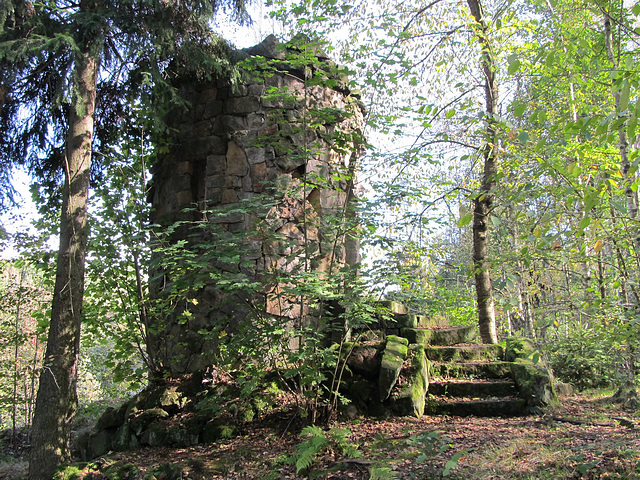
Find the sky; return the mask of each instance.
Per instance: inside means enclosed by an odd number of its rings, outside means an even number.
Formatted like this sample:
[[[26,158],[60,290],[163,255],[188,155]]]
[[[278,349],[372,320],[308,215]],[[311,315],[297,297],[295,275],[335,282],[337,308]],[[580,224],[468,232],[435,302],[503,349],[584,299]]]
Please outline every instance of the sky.
[[[24,169],[16,169],[13,173],[12,185],[17,192],[15,199],[17,203],[17,207],[7,211],[0,211],[0,225],[11,235],[21,232],[26,232],[35,235],[36,231],[32,224],[38,217],[37,209],[35,203],[32,201],[29,187],[31,179]],[[12,244],[2,245],[2,250],[0,250],[0,259],[12,259],[17,258],[19,254]],[[57,239],[54,239],[50,247],[55,248],[53,244],[57,244]]]

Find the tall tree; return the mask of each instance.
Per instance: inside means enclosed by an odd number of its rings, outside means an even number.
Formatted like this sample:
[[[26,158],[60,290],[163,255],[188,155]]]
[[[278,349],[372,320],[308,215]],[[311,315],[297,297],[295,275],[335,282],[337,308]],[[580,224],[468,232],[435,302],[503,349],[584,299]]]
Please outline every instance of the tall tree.
[[[107,126],[117,124],[118,100],[112,93],[124,91],[126,77],[132,90],[139,90],[136,66],[144,65],[144,72],[159,72],[179,50],[189,49],[189,54],[175,60],[175,66],[198,57],[204,63],[197,68],[219,68],[224,62],[221,48],[215,49],[208,23],[220,5],[216,1],[196,0],[177,3],[161,1],[100,1],[96,0],[58,1],[35,4],[25,0],[13,0],[0,6],[0,83],[3,87],[1,131],[3,138],[13,138],[12,146],[3,149],[11,163],[36,165],[41,172],[62,170],[63,176],[60,245],[48,341],[34,416],[29,478],[33,480],[50,480],[58,465],[69,458],[69,434],[76,407],[77,362],[82,314],[89,186],[92,169],[92,149],[105,148],[118,137]],[[230,5],[239,19],[244,12],[244,0],[229,0],[223,5]],[[94,136],[97,106],[103,112],[100,136]],[[207,54],[219,54],[217,65],[205,61]],[[116,113],[116,118],[105,118],[110,113]]]
[[[481,50],[481,65],[485,81],[485,111],[486,125],[484,135],[484,144],[480,151],[484,161],[484,165],[480,190],[474,198],[473,231],[473,265],[475,277],[479,327],[483,342],[494,344],[498,342],[496,329],[495,306],[489,262],[488,258],[489,254],[489,220],[494,200],[498,162],[498,138],[497,133],[498,123],[497,116],[498,88],[496,78],[496,68],[489,39],[489,27],[479,0],[467,0],[470,11],[475,21],[472,26]]]
[[[68,440],[77,402],[76,386],[77,382],[77,367],[84,286],[85,254],[88,234],[87,223],[87,213],[97,79],[100,58],[96,51],[100,38],[93,36],[92,40],[79,45],[80,49],[74,56],[74,92],[69,117],[69,125],[64,158],[64,185],[56,279],[47,345],[37,398],[32,429],[32,449],[30,455],[30,479],[50,478],[59,461],[69,458]],[[80,13],[88,13],[96,6],[81,1]]]

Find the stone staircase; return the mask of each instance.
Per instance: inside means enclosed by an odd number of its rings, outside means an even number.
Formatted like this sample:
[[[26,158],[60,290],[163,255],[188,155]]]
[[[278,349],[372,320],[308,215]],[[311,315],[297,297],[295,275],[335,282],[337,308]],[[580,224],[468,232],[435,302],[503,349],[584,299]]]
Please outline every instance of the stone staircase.
[[[488,345],[479,343],[478,329],[476,325],[456,326],[447,325],[424,316],[409,314],[403,306],[390,301],[386,307],[390,309],[396,322],[396,329],[391,329],[391,333],[407,339],[409,344],[417,344],[422,346],[429,366],[427,395],[425,401],[424,414],[432,415],[483,416],[513,416],[528,413],[528,402],[520,393],[512,374],[512,362],[505,361],[503,349],[500,345]]]

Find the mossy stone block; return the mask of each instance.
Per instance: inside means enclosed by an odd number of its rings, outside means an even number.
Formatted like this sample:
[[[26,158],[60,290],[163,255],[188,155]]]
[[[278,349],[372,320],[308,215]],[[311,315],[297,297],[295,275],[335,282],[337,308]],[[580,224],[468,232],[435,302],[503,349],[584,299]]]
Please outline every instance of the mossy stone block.
[[[386,346],[382,358],[378,380],[379,397],[381,401],[385,401],[389,396],[396,383],[404,361],[407,355],[408,348],[407,346],[408,342],[405,338],[394,336],[388,336]]]
[[[140,438],[140,443],[144,445],[148,445],[153,447],[158,446],[162,446],[167,444],[167,427],[163,424],[159,422],[154,422],[147,426],[146,430],[142,434]]]
[[[164,409],[157,407],[142,412],[131,418],[128,423],[133,431],[137,435],[141,435],[148,425],[157,420],[168,417],[169,415]]]
[[[406,346],[410,345],[408,339],[400,336],[392,335],[388,335],[387,338],[387,347],[391,344],[398,343]]]
[[[554,386],[553,375],[544,362],[535,363],[528,359],[517,358],[512,364],[511,368],[514,380],[522,397],[526,400],[528,408],[539,407],[543,407],[556,404],[558,401]]]
[[[102,430],[94,433],[89,436],[87,447],[87,455],[88,459],[92,459],[105,454],[111,450],[111,442],[113,435],[113,433],[106,430]]]
[[[391,301],[387,300],[388,301],[383,301],[379,302],[380,307],[388,309],[391,313],[398,314],[408,314],[410,310],[406,306],[400,303],[395,301]]]
[[[112,439],[112,449],[116,451],[125,451],[139,446],[139,443],[137,437],[131,429],[128,424],[124,424],[116,431]]]
[[[537,350],[532,340],[524,337],[510,337],[506,339],[505,351],[504,355],[506,361],[512,362],[519,358],[527,358],[534,354]]]
[[[410,365],[407,374],[407,381],[402,387],[399,392],[392,397],[392,408],[398,415],[407,416],[414,416],[419,418],[424,414],[425,406],[425,401],[429,383],[429,361],[427,360],[423,346],[418,344],[411,344],[409,350]]]

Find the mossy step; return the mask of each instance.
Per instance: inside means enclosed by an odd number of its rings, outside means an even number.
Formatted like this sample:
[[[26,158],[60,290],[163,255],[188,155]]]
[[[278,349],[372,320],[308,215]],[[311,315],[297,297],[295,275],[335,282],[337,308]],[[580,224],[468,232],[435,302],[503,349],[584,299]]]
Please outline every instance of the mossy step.
[[[374,302],[374,306],[387,310],[392,314],[408,314],[409,312],[408,307],[398,302],[390,300],[384,300],[380,301]]]
[[[444,361],[457,361],[480,360],[501,360],[503,355],[502,347],[498,345],[484,344],[475,344],[473,345],[443,346],[433,346],[425,347],[427,358],[431,361],[443,362]]]
[[[436,397],[431,397],[426,401],[425,414],[434,415],[471,416],[483,417],[504,416],[515,416],[527,414],[526,400],[521,398],[512,397],[492,399],[481,399],[472,398],[453,401]]]
[[[428,392],[433,395],[437,395],[451,397],[502,397],[515,396],[519,393],[513,380],[465,380],[461,381],[430,381]]]
[[[471,361],[469,362],[432,362],[430,368],[430,376],[433,378],[476,378],[489,379],[512,378],[511,369],[511,363],[503,361]]]
[[[394,301],[383,301],[377,303],[377,310],[374,315],[377,320],[366,326],[369,328],[384,330],[406,328],[420,328],[443,327],[449,325],[447,319],[440,317],[434,317],[423,315],[419,315],[410,313],[407,307]]]
[[[467,325],[465,326],[458,326],[434,328],[402,328],[400,332],[401,336],[407,338],[410,343],[416,343],[425,346],[431,345],[448,346],[459,344],[466,344],[476,342],[477,328],[475,325]]]

